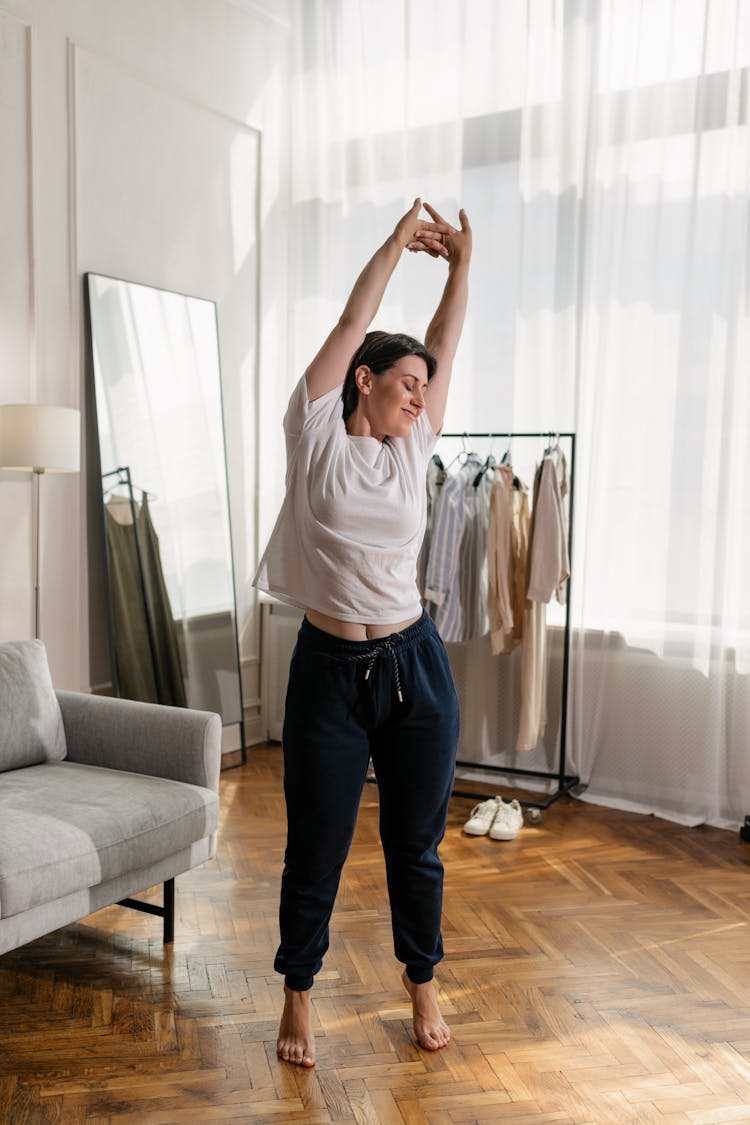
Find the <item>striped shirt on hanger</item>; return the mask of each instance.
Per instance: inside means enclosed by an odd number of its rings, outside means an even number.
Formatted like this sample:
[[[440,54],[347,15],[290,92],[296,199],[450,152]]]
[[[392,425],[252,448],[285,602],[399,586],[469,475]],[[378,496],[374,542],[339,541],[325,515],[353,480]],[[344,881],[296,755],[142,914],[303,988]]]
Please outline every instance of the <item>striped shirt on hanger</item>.
[[[471,640],[484,635],[489,627],[487,612],[487,533],[491,476],[482,470],[484,463],[476,454],[470,454],[463,466],[443,484],[434,519],[425,579],[425,601],[444,642],[457,642]]]

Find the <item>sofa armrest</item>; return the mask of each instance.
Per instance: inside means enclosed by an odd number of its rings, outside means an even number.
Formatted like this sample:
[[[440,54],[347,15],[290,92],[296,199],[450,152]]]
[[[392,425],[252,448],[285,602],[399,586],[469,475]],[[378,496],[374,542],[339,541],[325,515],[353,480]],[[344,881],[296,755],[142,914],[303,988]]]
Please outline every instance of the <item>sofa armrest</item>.
[[[116,769],[187,782],[217,791],[221,760],[222,724],[219,716],[214,713],[75,692],[57,691],[57,696],[63,716],[68,761]]]

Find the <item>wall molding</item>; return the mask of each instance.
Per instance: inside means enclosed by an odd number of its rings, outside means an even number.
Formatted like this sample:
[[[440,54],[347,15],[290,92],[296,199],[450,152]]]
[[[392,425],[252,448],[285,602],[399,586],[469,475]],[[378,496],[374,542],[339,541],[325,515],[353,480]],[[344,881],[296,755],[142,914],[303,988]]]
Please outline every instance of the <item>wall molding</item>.
[[[37,401],[37,343],[36,320],[37,311],[36,226],[36,214],[34,184],[34,140],[32,107],[33,109],[33,49],[32,26],[25,22],[26,84],[26,100],[25,104],[27,155],[27,237],[29,280],[28,303],[29,325],[28,354],[28,372],[29,402]]]
[[[213,105],[190,95],[172,84],[161,81],[151,73],[134,66],[111,53],[71,38],[70,42],[76,55],[80,53],[89,55],[93,59],[105,64],[134,80],[177,100],[194,109],[198,109],[234,126],[255,134],[259,142],[262,135],[261,127],[220,109]]]
[[[89,658],[88,629],[83,628],[85,608],[88,604],[88,558],[84,546],[84,532],[86,528],[87,464],[85,403],[86,399],[85,376],[83,365],[85,329],[78,256],[77,121],[76,86],[76,59],[73,41],[67,36],[65,41],[66,61],[65,70],[66,92],[67,158],[68,272],[70,318],[69,347],[69,368],[72,398],[81,412],[81,470],[78,483],[78,500],[80,516],[80,532],[76,539],[75,548],[77,556],[76,572],[79,577],[79,612],[77,616],[79,667],[79,679],[84,683],[88,677]]]
[[[27,28],[31,26],[29,19],[24,16],[22,16],[8,8],[6,4],[0,3],[0,15],[13,20],[18,24]],[[227,0],[227,2],[231,2],[231,0]]]
[[[288,33],[291,27],[291,21],[288,15],[284,17],[272,10],[270,6],[260,0],[225,0],[227,5],[249,15],[256,15],[261,17]]]
[[[268,741],[264,733],[261,714],[256,715],[245,717],[245,738],[247,747],[264,743]]]

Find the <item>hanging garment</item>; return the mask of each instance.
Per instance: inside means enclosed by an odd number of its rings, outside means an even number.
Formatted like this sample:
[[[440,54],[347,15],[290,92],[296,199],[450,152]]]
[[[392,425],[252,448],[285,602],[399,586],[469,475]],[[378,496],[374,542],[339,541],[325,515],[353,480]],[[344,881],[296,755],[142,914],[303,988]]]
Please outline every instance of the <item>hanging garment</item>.
[[[441,458],[438,454],[433,454],[428,464],[427,471],[426,486],[427,504],[425,533],[417,563],[417,583],[420,595],[424,600],[425,594],[426,574],[435,516],[442,487],[446,480],[447,474]]]
[[[568,491],[566,460],[561,450],[557,446],[545,456],[541,467],[548,466],[540,476],[538,496],[535,501],[535,516],[533,548],[530,553],[527,597],[533,601],[547,603],[555,596],[560,604],[565,604],[569,571],[568,544],[568,522],[565,502]]]
[[[460,547],[458,584],[463,612],[463,627],[461,640],[470,641],[486,635],[489,631],[488,600],[487,535],[489,519],[489,504],[493,481],[494,470],[483,469],[480,476],[467,484],[465,501],[467,510],[465,525]]]
[[[547,653],[546,604],[528,601],[524,616],[524,637],[521,655],[521,699],[518,736],[516,746],[517,751],[534,750],[545,732],[547,717],[546,699],[547,695]]]
[[[186,707],[186,696],[174,622],[162,570],[159,543],[150,515],[146,493],[136,514],[136,523],[122,523],[105,504],[105,512],[116,663],[120,694],[124,698]],[[138,545],[140,549],[141,566],[139,567]]]
[[[496,655],[511,652],[522,640],[526,597],[526,576],[530,515],[527,488],[515,475],[511,466],[502,464],[496,470],[490,498],[487,539],[488,589],[488,611],[492,652]]]
[[[486,630],[486,587],[482,598],[482,570],[486,571],[486,531],[489,501],[489,482],[484,474],[477,490],[472,486],[484,465],[476,454],[470,454],[457,473],[449,477],[442,486],[434,521],[425,579],[425,595],[426,607],[433,618],[444,641],[458,642],[482,635]]]
[[[546,604],[555,593],[563,601],[566,595],[566,580],[569,576],[567,537],[567,522],[564,501],[567,490],[567,468],[564,456],[558,447],[545,456],[535,475],[528,558],[528,579],[521,675],[521,710],[516,750],[533,750],[546,729],[547,662]]]

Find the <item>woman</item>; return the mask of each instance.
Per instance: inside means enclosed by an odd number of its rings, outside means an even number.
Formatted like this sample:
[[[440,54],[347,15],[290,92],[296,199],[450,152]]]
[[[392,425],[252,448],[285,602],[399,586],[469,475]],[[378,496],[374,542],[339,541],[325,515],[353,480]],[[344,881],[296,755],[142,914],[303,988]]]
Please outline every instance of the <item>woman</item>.
[[[441,958],[442,865],[436,852],[445,830],[458,734],[458,705],[444,646],[421,604],[416,584],[416,561],[425,527],[425,468],[442,424],[452,366],[467,307],[471,228],[463,210],[457,230],[425,203],[432,221],[419,220],[419,198],[360,274],[340,319],[294,391],[284,420],[287,448],[286,497],[254,584],[305,611],[290,669],[283,733],[284,779],[288,829],[280,908],[281,941],[274,967],[285,976],[285,1001],[277,1047],[279,1058],[308,1068],[316,1062],[310,1007],[312,983],[328,947],[328,927],[342,868],[351,842],[368,763],[371,757],[380,792],[380,833],[385,857],[396,956],[405,966],[402,979],[412,1001],[415,1035],[423,1049],[438,1050],[451,1038],[438,1007],[433,981],[434,966]],[[423,344],[407,336],[367,331],[404,249],[448,260],[448,280]]]

